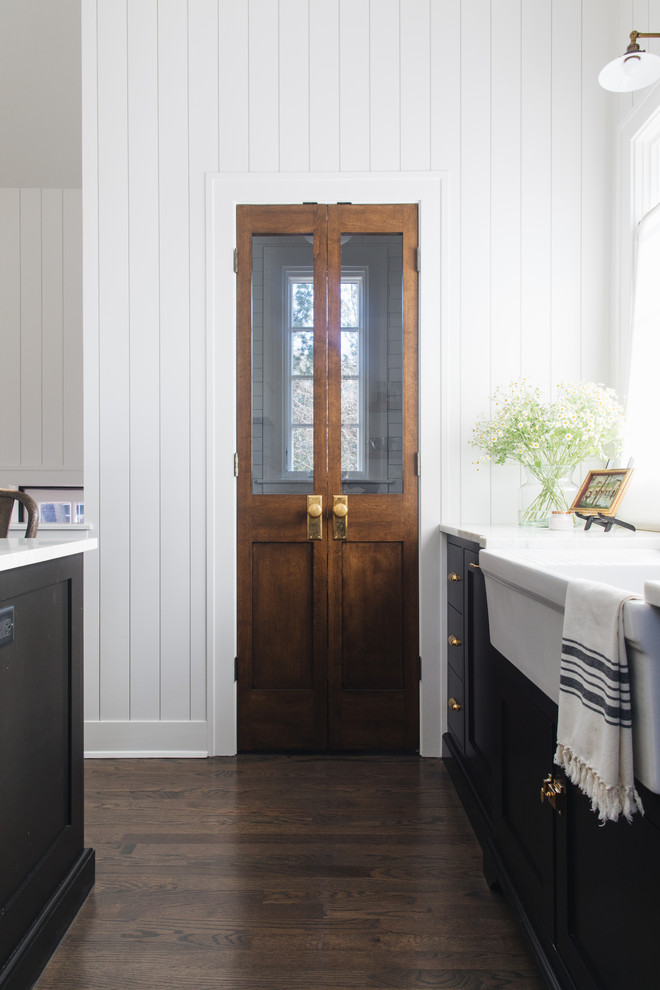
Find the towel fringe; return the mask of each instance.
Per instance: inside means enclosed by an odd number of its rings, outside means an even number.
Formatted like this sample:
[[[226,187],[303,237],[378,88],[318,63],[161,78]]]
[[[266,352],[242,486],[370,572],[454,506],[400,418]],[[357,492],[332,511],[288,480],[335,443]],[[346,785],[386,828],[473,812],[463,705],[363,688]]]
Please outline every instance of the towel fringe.
[[[608,785],[604,783],[596,771],[573,752],[570,746],[559,743],[553,761],[562,768],[569,779],[584,792],[591,801],[591,810],[598,813],[599,819],[604,823],[608,821],[617,821],[621,813],[630,823],[635,812],[644,815],[644,808],[640,797],[635,787]]]

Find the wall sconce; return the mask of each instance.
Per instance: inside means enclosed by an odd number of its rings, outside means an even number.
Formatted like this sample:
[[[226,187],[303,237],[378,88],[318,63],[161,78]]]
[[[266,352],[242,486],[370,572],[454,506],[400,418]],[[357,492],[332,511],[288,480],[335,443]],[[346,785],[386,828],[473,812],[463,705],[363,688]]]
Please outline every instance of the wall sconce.
[[[631,92],[648,86],[660,79],[660,56],[641,50],[637,42],[637,38],[660,38],[660,33],[644,33],[633,30],[630,35],[630,43],[623,55],[608,63],[601,71],[598,78],[600,85],[607,90],[615,92]]]

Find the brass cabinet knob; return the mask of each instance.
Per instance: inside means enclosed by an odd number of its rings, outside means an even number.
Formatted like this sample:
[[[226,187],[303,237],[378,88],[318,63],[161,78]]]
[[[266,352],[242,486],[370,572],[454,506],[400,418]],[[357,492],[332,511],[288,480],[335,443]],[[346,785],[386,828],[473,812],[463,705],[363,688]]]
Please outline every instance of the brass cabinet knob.
[[[455,572],[449,572],[448,577],[448,581],[453,582],[458,582],[462,580],[462,579],[461,575],[460,575]]]
[[[551,772],[542,782],[540,794],[540,799],[542,803],[547,801],[558,815],[562,815],[564,804],[565,787],[562,781],[555,779]]]
[[[333,507],[333,512],[336,517],[341,518],[345,517],[348,513],[348,506],[342,502],[337,502]]]
[[[452,697],[448,699],[448,708],[455,712],[462,710],[462,705],[454,698]]]
[[[458,639],[455,635],[451,634],[448,637],[448,644],[453,647],[458,647],[462,645],[462,641]]]
[[[308,505],[307,510],[308,515],[315,518],[321,516],[323,510],[321,505],[317,503],[312,503]]]

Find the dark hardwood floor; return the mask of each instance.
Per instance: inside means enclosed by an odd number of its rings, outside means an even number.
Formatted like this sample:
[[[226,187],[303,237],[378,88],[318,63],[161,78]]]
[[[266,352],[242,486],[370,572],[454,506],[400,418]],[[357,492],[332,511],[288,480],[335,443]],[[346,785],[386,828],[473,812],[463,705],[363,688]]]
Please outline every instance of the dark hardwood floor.
[[[86,762],[86,843],[97,850],[97,884],[37,984],[38,990],[189,990],[412,990],[418,988],[450,990],[541,989],[545,987],[518,927],[501,895],[488,889],[481,875],[481,853],[441,760],[408,757],[241,756],[203,760],[120,760]]]

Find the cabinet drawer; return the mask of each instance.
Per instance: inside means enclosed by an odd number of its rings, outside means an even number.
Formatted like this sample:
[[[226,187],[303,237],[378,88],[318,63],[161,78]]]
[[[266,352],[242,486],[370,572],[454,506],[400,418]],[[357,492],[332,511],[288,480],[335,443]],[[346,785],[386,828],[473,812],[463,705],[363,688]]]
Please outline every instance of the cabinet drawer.
[[[449,603],[460,612],[463,613],[464,576],[463,553],[463,548],[447,541],[447,598]]]
[[[448,636],[447,655],[449,665],[462,681],[464,674],[464,626],[463,615],[452,606],[448,604],[447,611],[447,632]]]
[[[448,667],[447,680],[448,699],[447,722],[448,729],[460,749],[461,753],[465,752],[464,709],[464,686],[456,673]]]

